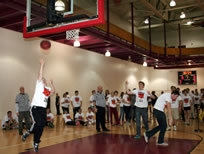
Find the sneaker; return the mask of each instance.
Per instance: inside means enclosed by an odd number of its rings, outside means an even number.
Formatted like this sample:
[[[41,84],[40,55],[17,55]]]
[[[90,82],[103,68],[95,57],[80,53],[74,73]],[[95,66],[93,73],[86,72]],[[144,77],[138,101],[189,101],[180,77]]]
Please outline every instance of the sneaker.
[[[26,139],[30,134],[27,130],[24,134],[23,136],[22,134],[22,141],[25,141]]]
[[[173,126],[173,130],[176,131],[177,129],[177,127],[175,126]]]
[[[162,146],[168,146],[168,143],[164,142],[162,143],[158,143],[155,145]]]
[[[106,128],[107,129],[102,130],[105,132],[111,131],[110,130]]]
[[[142,137],[139,135],[137,135],[133,138],[136,139],[140,139]]]
[[[38,148],[39,144],[38,143],[34,143],[32,144],[34,152],[38,152]]]
[[[146,134],[146,132],[144,132],[144,138],[146,143],[148,143],[148,138]]]
[[[169,125],[167,128],[167,131],[170,131],[171,129],[171,127]]]

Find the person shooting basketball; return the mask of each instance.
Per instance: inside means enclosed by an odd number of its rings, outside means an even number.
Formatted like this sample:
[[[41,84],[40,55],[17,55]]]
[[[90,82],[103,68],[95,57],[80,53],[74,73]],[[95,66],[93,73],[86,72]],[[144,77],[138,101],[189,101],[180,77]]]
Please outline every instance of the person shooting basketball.
[[[40,62],[40,70],[39,75],[37,80],[34,94],[31,105],[31,116],[33,121],[33,125],[32,125],[30,130],[25,133],[22,137],[22,140],[25,141],[26,139],[30,134],[30,132],[33,132],[34,134],[34,140],[33,144],[34,152],[38,152],[38,148],[43,131],[43,129],[46,124],[46,110],[48,97],[53,93],[55,92],[53,83],[52,79],[50,82],[51,88],[49,87],[47,87],[47,83],[45,78],[43,77],[44,65],[45,63],[43,59],[41,59]]]

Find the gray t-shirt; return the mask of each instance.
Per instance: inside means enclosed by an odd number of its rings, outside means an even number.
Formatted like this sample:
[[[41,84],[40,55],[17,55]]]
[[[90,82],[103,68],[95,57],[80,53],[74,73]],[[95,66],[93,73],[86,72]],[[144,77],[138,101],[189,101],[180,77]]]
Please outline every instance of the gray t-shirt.
[[[96,102],[96,106],[105,107],[106,103],[105,96],[103,93],[96,92],[95,96],[94,94],[94,99]]]
[[[29,111],[29,106],[30,108],[29,100],[30,102],[28,94],[24,93],[26,94],[18,94],[16,97],[16,112],[20,112]]]

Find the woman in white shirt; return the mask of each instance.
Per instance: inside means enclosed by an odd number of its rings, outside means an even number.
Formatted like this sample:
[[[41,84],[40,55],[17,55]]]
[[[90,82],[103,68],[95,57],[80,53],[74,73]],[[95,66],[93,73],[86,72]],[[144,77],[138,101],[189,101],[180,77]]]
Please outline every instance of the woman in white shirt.
[[[117,125],[121,124],[120,123],[118,117],[117,106],[117,102],[118,102],[114,94],[114,92],[111,92],[111,96],[109,97],[107,103],[108,101],[110,112],[110,116],[111,124],[113,124],[112,119],[112,113],[114,115],[116,124]]]

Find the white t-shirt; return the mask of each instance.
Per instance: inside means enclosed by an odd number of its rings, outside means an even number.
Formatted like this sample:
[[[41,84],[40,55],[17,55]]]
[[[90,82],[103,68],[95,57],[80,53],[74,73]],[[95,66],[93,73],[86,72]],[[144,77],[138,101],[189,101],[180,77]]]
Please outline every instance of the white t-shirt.
[[[146,90],[133,90],[132,92],[136,95],[136,99],[135,106],[141,108],[147,108],[148,106],[147,97],[150,96]]]
[[[130,99],[129,95],[125,94],[124,94],[123,98],[125,101],[123,105],[126,106],[131,106]],[[128,103],[127,104],[127,102],[128,102]]]
[[[63,116],[65,123],[70,122],[68,121],[72,121],[70,114],[63,114]]]
[[[183,100],[181,96],[178,96],[176,100],[172,100],[171,107],[172,108],[179,108],[179,101]]]
[[[48,113],[47,116],[47,121],[49,121],[53,119],[54,119],[54,115],[52,113]]]
[[[166,104],[167,102],[172,103],[171,94],[172,93],[165,93],[161,95],[160,95],[157,100],[154,106],[154,108],[160,111],[164,112],[165,105],[168,105]]]
[[[123,98],[120,98],[120,107],[124,107],[122,106],[124,105]],[[123,94],[123,96],[124,96],[124,95]]]
[[[83,120],[84,116],[84,114],[82,112],[81,115],[78,111],[75,116],[76,119],[79,120]]]
[[[91,107],[95,106],[94,105],[93,101],[96,101],[94,99],[94,95],[91,95],[89,100],[90,100],[91,103],[90,104]]]
[[[94,113],[92,112],[88,113],[90,112],[87,112],[86,117],[88,121],[93,121],[94,119]]]
[[[80,107],[81,103],[82,100],[80,96],[72,96],[71,100],[73,104],[73,107]]]
[[[62,99],[61,99],[61,103],[63,103],[62,105],[62,107],[69,108],[69,99],[67,97],[66,98],[62,97]],[[66,101],[68,101],[67,103]],[[64,102],[64,103],[63,102]]]
[[[186,107],[190,107],[191,106],[190,102],[191,100],[191,98],[188,94],[187,96],[183,95],[183,106]]]
[[[121,98],[117,96],[115,96],[117,101],[116,105],[119,105],[121,100]]]
[[[110,107],[115,108],[116,108],[117,102],[117,100],[115,96],[113,98],[112,96],[108,98],[108,101],[107,101],[110,106]]]
[[[36,106],[46,108],[47,106],[47,102],[49,95],[50,97],[51,91],[50,93],[51,89],[52,88],[46,87],[45,86],[42,81],[43,80],[37,80],[34,94],[31,105],[31,107]]]
[[[198,95],[194,95],[194,104],[200,104],[200,96]]]
[[[3,117],[5,118],[2,119],[2,123],[1,124],[2,128],[5,128],[4,125],[6,122],[11,120],[11,117],[10,119],[7,115]],[[18,124],[18,118],[15,114],[13,117],[13,118]]]

